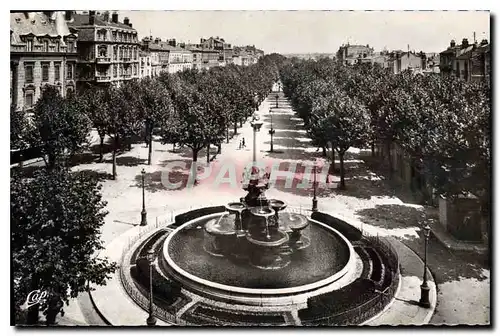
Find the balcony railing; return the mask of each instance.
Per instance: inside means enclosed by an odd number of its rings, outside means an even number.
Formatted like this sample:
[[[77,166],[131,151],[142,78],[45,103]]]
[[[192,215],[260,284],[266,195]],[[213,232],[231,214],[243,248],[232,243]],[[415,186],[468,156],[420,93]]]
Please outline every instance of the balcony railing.
[[[96,75],[96,80],[99,82],[106,82],[111,80],[111,76],[100,75]]]
[[[111,62],[111,58],[109,57],[99,57],[96,59],[97,63],[109,63]]]
[[[130,74],[124,74],[121,76],[125,79],[127,79],[131,78],[132,75]]]

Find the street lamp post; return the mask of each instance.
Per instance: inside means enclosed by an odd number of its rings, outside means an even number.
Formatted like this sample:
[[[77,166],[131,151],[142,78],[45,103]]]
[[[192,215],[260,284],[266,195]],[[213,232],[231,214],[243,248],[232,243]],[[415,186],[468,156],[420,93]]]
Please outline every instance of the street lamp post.
[[[147,225],[147,213],[145,207],[145,186],[144,182],[145,172],[144,167],[141,172],[142,182],[142,202],[141,221],[140,226],[144,226]]]
[[[256,161],[256,150],[257,146],[256,137],[256,133],[260,131],[261,125],[262,127],[263,122],[258,119],[260,118],[256,115],[254,115],[253,120],[251,124],[252,127],[254,132],[253,133],[253,162],[255,165]]]
[[[426,308],[430,308],[429,293],[430,289],[427,283],[427,247],[431,229],[428,224],[424,228],[425,249],[424,250],[424,267],[423,282],[421,286],[420,285],[421,290],[421,294],[419,304],[422,307]]]
[[[149,276],[150,280],[149,297],[149,315],[146,322],[148,326],[152,326],[156,325],[156,319],[153,315],[153,285],[152,272],[154,257],[154,251],[151,247],[147,252],[147,258],[149,265]]]
[[[273,152],[273,136],[275,132],[274,128],[273,127],[272,111],[273,110],[269,109],[269,112],[271,120],[271,129],[269,131],[271,141],[270,142],[270,152]]]
[[[317,208],[318,202],[316,196],[317,188],[317,184],[316,175],[317,171],[315,170],[317,169],[316,162],[313,167],[313,174],[314,178],[313,183],[313,195],[312,206],[312,210],[313,212],[317,212],[318,210],[318,206]]]

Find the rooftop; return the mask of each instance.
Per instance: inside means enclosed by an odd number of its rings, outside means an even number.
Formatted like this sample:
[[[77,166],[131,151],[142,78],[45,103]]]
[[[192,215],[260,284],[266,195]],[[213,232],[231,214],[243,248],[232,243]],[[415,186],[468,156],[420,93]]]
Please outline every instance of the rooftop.
[[[111,21],[111,13],[110,16],[110,21],[104,21],[104,15],[97,15],[96,13],[95,17],[94,26],[105,26],[118,28],[127,30],[131,30],[135,31],[135,29],[121,22],[115,23]],[[89,14],[78,14],[73,14],[73,20],[68,25],[78,27],[87,26],[91,26],[89,23]]]
[[[32,34],[36,36],[47,36],[52,37],[67,36],[72,34],[64,19],[64,12],[56,12],[38,12],[10,13],[10,28],[12,33],[13,43],[22,43],[20,36]]]

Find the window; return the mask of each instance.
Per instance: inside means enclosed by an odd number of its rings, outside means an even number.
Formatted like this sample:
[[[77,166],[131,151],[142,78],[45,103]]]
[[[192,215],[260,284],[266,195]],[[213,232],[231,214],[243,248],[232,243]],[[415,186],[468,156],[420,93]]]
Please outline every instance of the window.
[[[61,64],[57,63],[54,65],[55,71],[55,81],[60,81],[60,65]]]
[[[74,41],[68,41],[67,44],[68,52],[72,52],[76,51],[74,49]]]
[[[117,40],[117,33],[118,32],[114,31],[112,33],[112,40],[115,41]]]
[[[460,77],[460,64],[458,60],[456,63],[456,76],[459,77]]]
[[[107,55],[107,47],[106,45],[103,45],[99,46],[99,48],[98,53],[99,57],[106,57]]]
[[[32,39],[28,39],[27,41],[26,48],[28,52],[31,52],[33,48],[33,41]]]
[[[32,91],[27,91],[25,95],[25,108],[29,109],[32,108],[33,104],[34,92]]]
[[[113,59],[116,60],[117,60],[117,46],[113,46]]]
[[[43,50],[44,52],[48,52],[49,50],[49,43],[46,39],[44,42],[43,40]]]
[[[45,64],[47,63],[43,64],[42,65],[42,81],[46,82],[49,81],[49,64]]]
[[[56,50],[55,48],[56,52],[60,52],[60,41],[56,41]]]
[[[67,63],[67,74],[66,78],[69,80],[73,79],[73,64],[69,63]]]
[[[25,81],[28,83],[33,83],[33,65],[26,65],[25,70]]]
[[[113,67],[113,77],[117,77],[117,64],[114,64]]]

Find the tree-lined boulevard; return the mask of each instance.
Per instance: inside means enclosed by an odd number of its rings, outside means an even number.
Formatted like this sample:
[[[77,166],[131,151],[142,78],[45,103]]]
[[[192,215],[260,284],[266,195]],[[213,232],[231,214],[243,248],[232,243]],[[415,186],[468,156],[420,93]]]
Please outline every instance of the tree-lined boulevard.
[[[259,107],[274,113],[275,151],[266,153],[263,145],[269,134],[260,132],[258,147],[264,157],[276,160],[292,160],[293,144],[306,137],[299,160],[316,160],[322,153],[333,163],[329,178],[338,182],[339,188],[319,197],[320,208],[345,215],[378,206],[349,193],[358,187],[352,177],[352,153],[355,148],[386,146],[396,142],[433,177],[431,183],[438,193],[454,196],[470,192],[481,198],[483,211],[489,211],[490,135],[490,113],[489,86],[436,77],[415,76],[408,73],[392,75],[377,67],[359,66],[341,66],[330,60],[304,61],[285,59],[281,55],[271,54],[250,67],[228,66],[201,72],[190,71],[134,81],[120,87],[98,88],[92,87],[74,96],[62,99],[55,88],[47,87],[30,116],[11,109],[11,148],[38,147],[43,155],[46,165],[32,176],[25,168],[11,170],[11,221],[15,305],[18,320],[30,324],[37,323],[39,310],[47,314],[46,323],[53,324],[71,298],[81,297],[88,288],[104,284],[116,265],[96,256],[109,241],[101,242],[103,231],[110,232],[106,239],[118,236],[120,232],[110,231],[118,209],[131,211],[130,203],[139,203],[138,193],[128,193],[130,186],[129,174],[138,175],[138,167],[120,165],[118,161],[125,152],[137,160],[147,157],[146,176],[152,179],[160,159],[171,159],[187,149],[192,168],[202,152],[211,160],[211,146],[217,147],[219,157],[236,161],[249,159],[248,153],[230,140],[240,133],[251,144],[251,131],[247,121]],[[196,205],[209,199],[223,203],[224,194],[199,186],[190,191],[149,190],[148,207],[167,202],[173,208],[187,202]],[[91,148],[88,139],[91,132],[98,135],[97,162],[101,167],[108,162],[108,180],[99,180],[78,167],[80,157]],[[44,305],[31,307],[27,314],[19,310],[29,292],[36,289],[49,290],[50,298]],[[280,189],[270,191],[288,202],[310,205],[310,191],[306,195]],[[273,108],[275,92],[269,95],[276,80],[281,80],[283,91],[279,93],[279,108]],[[379,182],[369,181],[370,191],[374,196]],[[452,265],[460,264],[461,258],[453,256]],[[293,116],[287,101],[301,120]],[[420,245],[413,241],[409,244],[419,250]],[[412,227],[408,226],[418,237],[419,229]],[[264,129],[268,129],[270,120],[265,119]],[[314,152],[314,146],[324,149],[319,153]],[[109,146],[112,160],[106,160]],[[116,196],[108,197],[114,187]],[[374,233],[379,227],[371,226]],[[280,135],[295,132],[292,136]],[[389,230],[387,234],[398,234]]]

